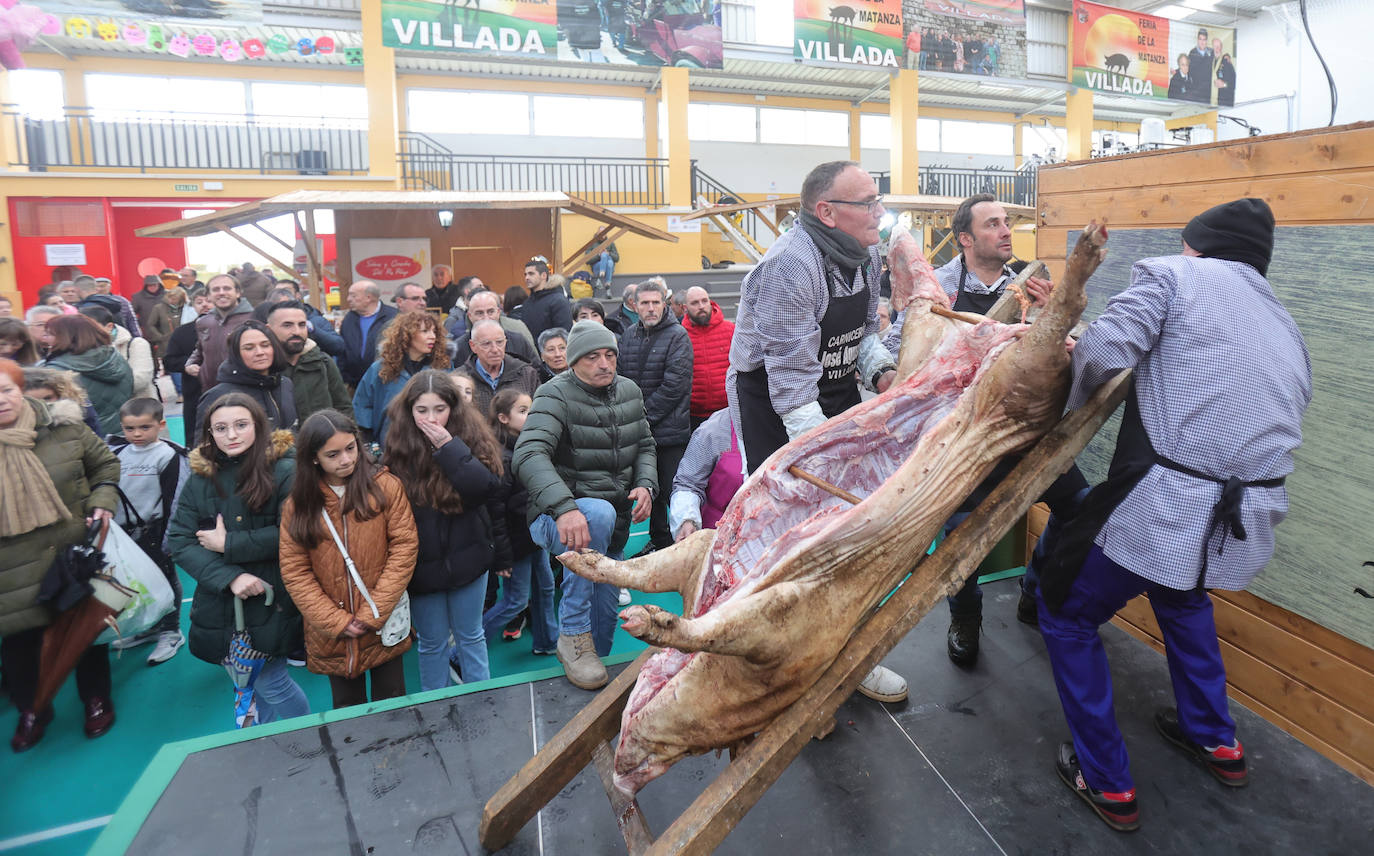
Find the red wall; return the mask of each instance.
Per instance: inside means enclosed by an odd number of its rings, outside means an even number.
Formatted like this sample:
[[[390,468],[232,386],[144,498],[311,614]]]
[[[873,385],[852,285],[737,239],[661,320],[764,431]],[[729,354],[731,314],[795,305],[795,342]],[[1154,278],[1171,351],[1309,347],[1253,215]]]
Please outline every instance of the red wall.
[[[44,244],[83,244],[86,249],[87,263],[81,267],[82,271],[95,276],[113,276],[114,264],[110,249],[110,238],[106,235],[90,236],[26,237],[19,234],[17,206],[18,198],[12,196],[9,203],[8,220],[12,226],[11,233],[16,279],[25,309],[35,304],[38,289],[52,280],[52,267],[46,264]],[[107,234],[110,229],[109,209],[107,204],[105,221]]]
[[[126,296],[136,293],[142,286],[142,277],[137,273],[138,262],[147,257],[160,257],[167,267],[179,270],[186,265],[185,241],[181,239],[137,237],[134,233],[136,229],[180,218],[181,207],[111,207],[114,237],[113,248],[114,265],[118,273],[113,278],[115,291]]]

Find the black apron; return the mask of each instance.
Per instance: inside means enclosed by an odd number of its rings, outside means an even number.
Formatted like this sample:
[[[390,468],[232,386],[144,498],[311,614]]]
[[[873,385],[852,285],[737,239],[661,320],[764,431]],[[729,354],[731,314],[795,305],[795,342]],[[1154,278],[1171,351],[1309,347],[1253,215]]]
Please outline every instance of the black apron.
[[[1085,498],[1077,514],[1065,522],[1052,554],[1041,571],[1040,592],[1048,607],[1055,612],[1062,606],[1098,535],[1112,513],[1155,464],[1194,477],[1223,485],[1222,497],[1214,506],[1208,531],[1204,540],[1196,588],[1205,589],[1208,547],[1219,529],[1222,537],[1216,552],[1221,555],[1228,535],[1243,541],[1248,539],[1240,515],[1244,490],[1249,487],[1277,487],[1284,484],[1284,477],[1245,482],[1233,477],[1223,479],[1206,474],[1172,460],[1156,452],[1143,425],[1135,385],[1131,386],[1107,480],[1093,488]]]
[[[820,323],[820,344],[818,355],[822,372],[818,381],[818,401],[825,416],[830,419],[862,401],[856,378],[860,342],[868,320],[870,289],[865,287],[850,295],[838,294],[844,285],[839,269],[827,260],[823,262],[826,274],[829,296],[827,310]],[[789,440],[785,426],[772,405],[766,368],[762,366],[757,369],[736,374],[736,391],[740,417],[740,439],[744,446],[750,474]],[[869,273],[866,265],[855,272],[854,277],[862,276],[867,287]]]
[[[987,294],[977,294],[966,291],[964,287],[968,274],[964,257],[960,254],[959,285],[956,297],[951,308],[955,311],[967,311],[985,315],[997,302],[1003,296],[1004,288]],[[1003,273],[1007,274],[1009,270],[1004,266]]]

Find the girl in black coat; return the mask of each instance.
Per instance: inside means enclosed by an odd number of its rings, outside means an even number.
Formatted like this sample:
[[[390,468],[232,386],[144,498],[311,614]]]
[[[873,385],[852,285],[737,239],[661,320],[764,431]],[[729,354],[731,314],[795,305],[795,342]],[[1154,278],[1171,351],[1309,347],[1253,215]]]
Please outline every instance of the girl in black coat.
[[[288,364],[285,352],[277,338],[264,323],[251,319],[229,333],[225,358],[217,372],[217,383],[203,394],[199,403],[199,410],[206,413],[217,399],[232,392],[244,393],[260,405],[267,416],[270,430],[295,430],[297,419],[294,391],[291,379],[281,374]]]
[[[404,484],[413,509],[419,543],[417,566],[410,584],[413,626],[417,634],[421,691],[437,689],[450,685],[448,637],[453,634],[464,681],[481,681],[490,676],[482,619],[482,609],[488,571],[509,566],[498,562],[488,501],[497,490],[503,470],[500,449],[481,415],[463,399],[451,376],[429,368],[413,376],[388,408],[389,427],[382,461]]]
[[[532,403],[531,396],[514,389],[505,389],[496,393],[491,404],[490,420],[498,438],[504,443],[503,464],[505,471],[495,497],[499,553],[503,536],[508,541],[511,561],[500,574],[505,577],[502,598],[483,615],[484,634],[490,639],[529,605],[531,613],[530,627],[534,654],[554,654],[558,633],[554,612],[554,582],[548,554],[536,546],[530,535],[527,518],[528,491],[514,475],[511,465],[513,450]]]

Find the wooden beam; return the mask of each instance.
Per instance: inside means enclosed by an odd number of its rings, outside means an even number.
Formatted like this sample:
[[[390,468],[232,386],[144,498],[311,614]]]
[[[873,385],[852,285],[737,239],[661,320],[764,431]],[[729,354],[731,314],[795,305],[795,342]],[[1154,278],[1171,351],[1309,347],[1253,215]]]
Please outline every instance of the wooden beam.
[[[302,219],[302,212],[298,211],[294,213],[295,222],[303,233],[307,254],[307,285],[310,299],[321,312],[327,311],[326,302],[323,295],[323,272],[318,257],[314,227],[313,211],[308,212],[308,216]]]
[[[630,664],[580,711],[521,768],[485,805],[479,831],[480,842],[491,852],[507,845],[521,828],[592,761],[597,746],[617,734],[621,714],[642,667],[659,649],[651,647]]]
[[[267,230],[258,222],[254,221],[251,225],[268,237],[273,240],[294,255],[294,246],[289,244],[278,236]]]
[[[698,208],[680,217],[680,221],[688,221],[707,216],[726,214],[742,211],[759,209],[765,207],[772,207],[794,205],[800,205],[800,197],[785,197],[780,199],[745,202],[727,205],[714,205]]]
[[[1021,323],[1021,316],[1020,303],[1016,298],[1013,289],[1021,289],[1029,278],[1039,275],[1046,268],[1043,262],[1036,260],[1029,263],[1012,281],[1006,288],[1002,296],[986,314],[986,317],[1005,323]]]
[[[614,785],[613,764],[614,750],[609,742],[601,742],[594,751],[593,762],[609,801],[618,826],[625,840],[629,856],[639,856],[647,851],[654,839],[636,799],[626,794]]]
[[[591,238],[578,248],[563,264],[563,270],[570,270],[572,261],[595,246],[605,238],[612,228],[612,225],[608,224],[598,229]]]
[[[955,529],[933,554],[920,560],[912,574],[869,621],[859,628],[824,675],[796,702],[776,719],[725,769],[655,842],[649,853],[658,856],[673,854],[709,855],[809,742],[818,725],[844,703],[871,668],[881,660],[939,600],[960,588],[998,541],[1075,458],[1127,394],[1131,374],[1124,371],[1101,387],[1083,408],[1071,412],[1037,444],[979,506],[966,524]]]
[[[601,253],[607,247],[626,233],[626,229],[613,227],[606,227],[613,230],[608,235],[604,235],[600,241],[589,248],[585,247],[572,257],[567,260],[564,265],[564,270],[573,271],[587,261]]]
[[[290,264],[285,264],[254,244],[235,232],[230,228],[222,224],[216,224],[217,229],[242,244],[249,249],[278,267],[283,267],[289,271],[293,269]]]

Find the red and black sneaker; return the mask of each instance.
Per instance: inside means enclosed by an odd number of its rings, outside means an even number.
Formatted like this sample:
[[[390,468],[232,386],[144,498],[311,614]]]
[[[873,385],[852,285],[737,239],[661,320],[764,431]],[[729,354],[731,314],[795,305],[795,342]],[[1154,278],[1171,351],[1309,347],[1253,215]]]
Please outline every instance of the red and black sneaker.
[[[1134,831],[1140,827],[1136,793],[1134,789],[1119,793],[1099,791],[1088,785],[1084,779],[1071,741],[1060,744],[1055,767],[1061,780],[1083,800],[1112,829],[1125,832]]]
[[[1154,721],[1157,731],[1167,740],[1203,764],[1208,771],[1221,783],[1230,787],[1242,787],[1248,784],[1248,772],[1242,744],[1237,738],[1232,746],[1220,746],[1209,749],[1191,741],[1183,734],[1179,725],[1176,708],[1163,708],[1156,711]]]

